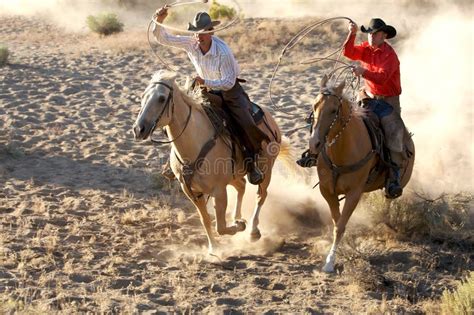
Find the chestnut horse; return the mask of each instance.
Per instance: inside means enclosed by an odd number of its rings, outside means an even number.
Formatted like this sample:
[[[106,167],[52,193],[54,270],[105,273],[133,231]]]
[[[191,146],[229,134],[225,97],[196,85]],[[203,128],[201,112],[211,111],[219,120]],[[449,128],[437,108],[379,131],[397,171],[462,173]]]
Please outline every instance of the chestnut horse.
[[[245,177],[246,173],[243,155],[239,150],[235,150],[228,136],[217,131],[203,108],[202,99],[187,93],[175,83],[176,73],[160,71],[154,75],[142,97],[141,108],[133,128],[135,139],[147,139],[153,132],[155,128],[165,127],[168,136],[172,147],[170,154],[170,165],[173,172],[180,183],[183,191],[194,204],[200,215],[201,221],[206,231],[210,254],[217,245],[211,229],[211,219],[207,211],[207,196],[213,197],[216,220],[216,228],[219,235],[227,234],[232,235],[245,230],[246,226],[245,221],[241,219],[241,207],[246,184]],[[257,199],[251,222],[251,238],[254,242],[259,239],[261,235],[258,228],[259,220],[259,214],[267,196],[267,189],[271,180],[272,168],[281,148],[281,132],[275,121],[270,115],[268,111],[264,110],[264,118],[258,127],[266,133],[272,141],[266,145],[259,159],[259,167],[264,174],[264,181],[259,185]],[[233,224],[228,226],[226,222],[227,194],[227,185],[232,185],[237,191],[237,197],[236,206],[233,213]]]
[[[333,230],[333,241],[332,246],[327,256],[323,271],[333,273],[337,247],[340,242],[349,219],[357,205],[363,193],[380,189],[384,187],[386,171],[382,171],[376,176],[369,176],[374,168],[379,162],[379,156],[374,149],[366,126],[363,120],[364,110],[357,105],[353,105],[343,96],[344,82],[336,87],[328,87],[326,75],[322,80],[320,93],[317,97],[312,109],[314,117],[309,145],[311,153],[318,154],[317,169],[320,182],[320,190],[322,195],[328,203],[334,225]],[[401,168],[401,184],[403,188],[408,182],[412,173],[415,153],[414,144],[409,133],[405,130],[405,150],[409,153]],[[339,195],[345,196],[345,202],[341,213],[339,207]]]

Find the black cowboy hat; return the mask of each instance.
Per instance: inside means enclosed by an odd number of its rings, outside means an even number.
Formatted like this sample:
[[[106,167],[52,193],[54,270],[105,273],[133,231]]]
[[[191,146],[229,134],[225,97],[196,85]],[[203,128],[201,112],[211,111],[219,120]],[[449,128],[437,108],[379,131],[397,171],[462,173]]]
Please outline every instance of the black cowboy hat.
[[[220,21],[212,21],[211,18],[208,13],[204,12],[201,12],[197,13],[192,24],[190,23],[189,22],[188,29],[190,31],[198,32],[207,31],[220,24]]]
[[[376,32],[381,31],[385,32],[387,35],[387,40],[396,36],[396,30],[393,26],[389,25],[386,24],[382,19],[378,18],[375,18],[370,20],[368,28],[367,28],[362,25],[361,27],[361,31],[365,33],[370,33],[372,34]]]

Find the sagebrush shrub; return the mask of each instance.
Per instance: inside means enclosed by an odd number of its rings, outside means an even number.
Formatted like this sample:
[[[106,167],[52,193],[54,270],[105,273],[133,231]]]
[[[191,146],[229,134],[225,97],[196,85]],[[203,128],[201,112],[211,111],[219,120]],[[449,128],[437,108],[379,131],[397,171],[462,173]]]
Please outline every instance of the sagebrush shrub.
[[[469,210],[474,199],[473,195],[469,193],[459,193],[454,195],[444,194],[434,199],[427,198],[420,195],[410,196],[406,195],[403,197],[392,201],[390,205],[386,203],[386,199],[381,193],[372,193],[364,197],[364,207],[371,215],[373,223],[378,224],[382,223],[387,225],[396,231],[399,236],[406,237],[411,237],[415,235],[422,236],[428,236],[438,238],[448,238],[453,237],[466,231],[469,227],[465,225],[469,223]]]
[[[230,19],[234,18],[236,14],[236,10],[234,8],[224,5],[218,3],[217,1],[213,0],[209,10],[209,14],[213,20],[214,19],[225,18]]]
[[[470,274],[465,281],[458,281],[457,287],[455,291],[451,292],[449,290],[445,290],[442,297],[441,302],[441,313],[443,314],[464,315],[473,314],[474,306],[474,272],[470,272]]]
[[[9,53],[9,51],[7,47],[3,45],[0,45],[0,66],[4,66],[8,61]]]
[[[86,21],[88,26],[90,30],[101,35],[107,36],[116,33],[123,32],[123,23],[121,23],[115,14],[111,13],[105,13],[95,16],[88,16]]]

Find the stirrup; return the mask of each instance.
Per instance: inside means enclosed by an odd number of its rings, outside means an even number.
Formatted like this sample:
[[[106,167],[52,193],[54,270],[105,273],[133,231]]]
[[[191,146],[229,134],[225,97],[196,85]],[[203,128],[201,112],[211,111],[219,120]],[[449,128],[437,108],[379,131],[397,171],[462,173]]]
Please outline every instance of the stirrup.
[[[317,166],[317,161],[318,155],[316,154],[311,154],[309,150],[309,149],[303,153],[301,158],[296,161],[297,164],[302,167],[308,167],[306,168]]]
[[[166,166],[162,168],[161,175],[168,179],[168,180],[172,180],[176,178],[176,177],[171,168],[169,165],[166,165]]]

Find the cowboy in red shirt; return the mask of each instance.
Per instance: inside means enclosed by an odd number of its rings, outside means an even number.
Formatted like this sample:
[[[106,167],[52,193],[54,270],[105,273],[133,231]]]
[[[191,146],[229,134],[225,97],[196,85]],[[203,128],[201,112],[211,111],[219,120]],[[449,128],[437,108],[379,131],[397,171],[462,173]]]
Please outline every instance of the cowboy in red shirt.
[[[365,91],[370,98],[382,98],[387,102],[392,105],[397,112],[400,113],[399,95],[401,94],[400,73],[400,63],[394,49],[384,40],[396,37],[396,31],[394,27],[385,24],[383,20],[379,19],[371,19],[368,29],[361,25],[361,31],[368,34],[368,41],[364,42],[360,45],[355,46],[355,41],[357,30],[357,25],[351,22],[349,28],[351,32],[344,46],[344,54],[347,58],[360,61],[361,65],[354,68],[354,75],[361,76],[365,79]]]
[[[344,55],[350,59],[360,61],[360,66],[354,66],[353,71],[356,76],[362,76],[365,80],[365,86],[360,95],[363,104],[370,104],[369,108],[379,116],[386,139],[386,144],[390,152],[391,161],[393,166],[389,172],[385,191],[388,198],[396,198],[402,194],[402,188],[400,184],[400,167],[403,161],[403,140],[405,128],[400,116],[401,112],[399,97],[401,93],[400,74],[400,64],[396,52],[385,40],[396,36],[396,29],[392,26],[386,24],[382,19],[375,18],[370,21],[368,28],[361,26],[361,31],[368,34],[368,40],[360,45],[354,45],[358,26],[352,21],[349,26],[350,34],[344,46]]]

